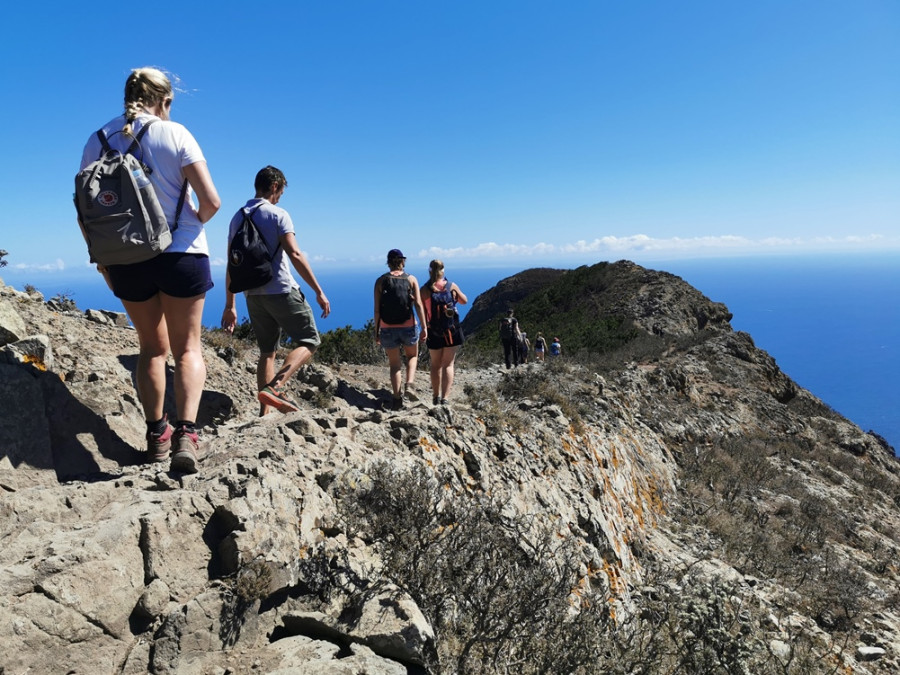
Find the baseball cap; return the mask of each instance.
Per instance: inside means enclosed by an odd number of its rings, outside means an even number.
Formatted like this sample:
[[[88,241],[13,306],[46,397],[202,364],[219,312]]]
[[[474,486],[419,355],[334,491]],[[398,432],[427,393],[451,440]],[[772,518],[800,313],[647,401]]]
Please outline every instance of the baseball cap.
[[[397,259],[404,259],[406,258],[403,254],[399,249],[393,249],[388,252],[387,257],[388,260]]]

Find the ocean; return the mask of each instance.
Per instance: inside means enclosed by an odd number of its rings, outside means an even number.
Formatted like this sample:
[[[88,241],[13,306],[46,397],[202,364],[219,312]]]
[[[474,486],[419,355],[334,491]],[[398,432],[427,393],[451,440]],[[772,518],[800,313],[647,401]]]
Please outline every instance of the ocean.
[[[638,261],[641,265],[678,275],[712,300],[726,304],[733,314],[732,327],[750,334],[757,346],[772,354],[782,371],[866,431],[872,430],[885,438],[896,449],[900,449],[900,362],[895,347],[900,341],[900,313],[896,299],[900,290],[900,254],[808,256],[652,261]],[[321,332],[348,325],[358,329],[371,317],[372,285],[381,268],[348,271],[316,266],[316,273],[332,305],[331,317],[317,320]],[[20,289],[30,282],[48,298],[60,293],[69,295],[81,309],[94,308],[121,311],[121,306],[96,273],[71,276],[26,274],[6,268],[2,275],[6,282]],[[502,279],[533,265],[448,270],[448,275],[469,297],[470,301]],[[220,283],[208,296],[203,318],[205,326],[219,326],[225,296]],[[238,317],[247,317],[242,297],[238,297]],[[428,276],[423,264],[423,270],[410,269],[422,282]]]

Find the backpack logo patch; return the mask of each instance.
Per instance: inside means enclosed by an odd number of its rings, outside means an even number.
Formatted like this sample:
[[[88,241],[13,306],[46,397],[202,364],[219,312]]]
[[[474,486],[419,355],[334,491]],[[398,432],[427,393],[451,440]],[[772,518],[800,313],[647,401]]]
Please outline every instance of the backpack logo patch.
[[[116,205],[119,201],[118,195],[114,192],[109,190],[107,190],[98,194],[97,199],[98,203],[102,206],[107,207],[112,207]]]

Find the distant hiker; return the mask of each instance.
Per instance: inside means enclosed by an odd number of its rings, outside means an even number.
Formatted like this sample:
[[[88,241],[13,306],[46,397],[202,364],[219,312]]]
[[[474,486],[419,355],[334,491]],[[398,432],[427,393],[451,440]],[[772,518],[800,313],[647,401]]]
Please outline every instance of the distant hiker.
[[[292,267],[316,294],[316,301],[322,311],[321,318],[327,318],[330,313],[330,305],[304,253],[299,249],[292,220],[287,211],[277,205],[287,186],[287,181],[281,170],[267,165],[256,174],[254,185],[256,193],[232,218],[229,229],[229,250],[245,219],[245,214],[251,214],[251,220],[267,249],[272,252],[270,280],[262,285],[244,291],[249,317],[260,351],[257,367],[257,384],[261,417],[274,408],[285,414],[299,409],[283,392],[284,386],[303,364],[308,362],[321,343],[312,310],[291,271]],[[231,263],[226,272],[226,302],[221,324],[229,333],[234,330],[237,320],[231,274]],[[290,338],[293,349],[286,356],[279,371],[275,372],[275,356],[283,332]]]
[[[551,356],[556,357],[561,355],[561,345],[560,341],[558,337],[554,337],[552,342],[551,342],[549,351]]]
[[[430,372],[433,397],[433,405],[447,405],[454,378],[454,365],[456,353],[464,340],[456,304],[467,304],[467,298],[455,283],[446,279],[442,260],[432,260],[429,266],[429,280],[422,290],[422,297],[428,323],[427,345],[430,356]]]
[[[143,130],[140,149],[135,151],[149,170],[141,173],[140,182],[149,180],[167,222],[173,228],[171,244],[156,256],[133,264],[97,265],[116,297],[120,299],[138,335],[140,349],[135,373],[139,397],[147,423],[148,459],[153,462],[164,462],[171,456],[171,471],[196,473],[200,441],[195,423],[207,373],[201,350],[202,313],[206,292],[213,287],[207,241],[203,226],[218,210],[221,203],[199,144],[185,127],[169,119],[174,96],[171,82],[164,72],[154,68],[133,69],[125,84],[124,114],[116,117],[88,139],[83,151],[81,169],[94,162],[106,149],[104,145],[124,153]],[[164,411],[167,359],[170,350],[174,360],[174,392],[176,419],[173,429]],[[118,201],[118,195],[108,189],[100,196],[112,205]],[[196,195],[198,207],[193,206],[192,195]]]
[[[386,258],[390,270],[377,279],[374,288],[374,318],[375,342],[384,348],[389,360],[393,411],[402,408],[404,392],[408,400],[417,400],[414,382],[418,357],[418,339],[426,340],[428,333],[418,280],[404,271],[406,257],[397,249],[391,249]],[[401,372],[403,365],[403,353],[406,357],[406,378],[401,390]],[[422,335],[417,336],[415,313],[418,317]]]
[[[527,333],[522,331],[518,342],[519,352],[519,359],[521,364],[527,363],[531,344],[527,337]]]
[[[547,349],[546,342],[541,332],[538,332],[537,336],[534,342],[534,349],[535,357],[536,361],[543,362],[545,358],[545,353]]]
[[[518,341],[520,333],[517,320],[514,316],[514,311],[509,309],[506,316],[501,319],[499,323],[499,330],[500,338],[503,348],[506,368],[510,369],[512,365],[519,366],[519,356]]]

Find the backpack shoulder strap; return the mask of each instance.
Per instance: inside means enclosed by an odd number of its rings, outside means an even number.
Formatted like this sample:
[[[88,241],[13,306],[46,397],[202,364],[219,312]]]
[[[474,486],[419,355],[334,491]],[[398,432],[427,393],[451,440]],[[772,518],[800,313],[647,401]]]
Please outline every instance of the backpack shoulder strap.
[[[106,153],[110,152],[112,149],[104,132],[103,129],[99,129],[96,134],[101,144],[102,149],[101,152],[101,156]]]
[[[268,246],[252,216],[262,205],[262,203],[256,205],[253,209],[248,211],[246,207],[242,207],[242,211],[244,215],[251,224],[252,227],[256,230],[268,253]],[[270,263],[281,248],[281,243],[279,238],[274,252],[269,254]]]
[[[147,131],[157,120],[155,119],[150,119],[144,124],[142,126],[139,132],[133,136],[133,140],[126,151],[128,154],[134,154],[134,152],[140,145],[141,140]]]
[[[178,222],[186,199],[188,184],[186,177],[183,182],[176,208],[174,223],[170,231],[174,232],[178,227]]]

